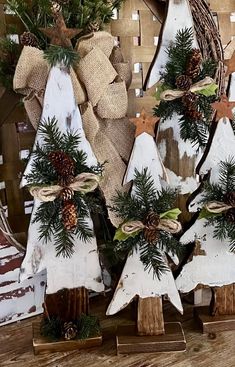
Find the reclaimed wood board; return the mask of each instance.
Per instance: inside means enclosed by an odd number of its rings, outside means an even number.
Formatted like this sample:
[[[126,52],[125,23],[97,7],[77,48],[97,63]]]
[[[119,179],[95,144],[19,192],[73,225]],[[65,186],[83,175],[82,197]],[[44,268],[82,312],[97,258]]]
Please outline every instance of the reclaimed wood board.
[[[194,314],[196,319],[199,323],[202,329],[203,333],[209,333],[207,334],[218,333],[224,331],[235,330],[235,315],[225,315],[211,316],[209,312],[209,307],[205,306],[201,307],[195,307]],[[235,361],[235,357],[234,355],[234,359]]]

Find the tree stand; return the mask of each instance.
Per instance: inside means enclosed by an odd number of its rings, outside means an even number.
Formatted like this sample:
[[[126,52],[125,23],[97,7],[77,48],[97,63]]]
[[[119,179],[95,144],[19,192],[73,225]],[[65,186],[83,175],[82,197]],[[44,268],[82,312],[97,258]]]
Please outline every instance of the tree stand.
[[[202,333],[208,333],[208,337],[215,337],[216,332],[226,331],[231,330],[235,330],[235,283],[228,285],[224,286],[211,288],[212,292],[212,298],[210,306],[196,307],[195,310],[195,316],[202,328]]]
[[[44,307],[44,317],[49,318],[54,317],[58,317],[64,322],[68,322],[79,319],[82,314],[88,314],[89,310],[89,305],[88,290],[82,286],[81,288],[69,289],[63,289],[54,294],[50,294],[46,296]],[[102,345],[102,336],[100,335],[84,339],[67,340],[63,339],[57,341],[53,341],[48,338],[41,335],[40,322],[33,322],[33,346],[35,355],[44,352],[63,352],[78,349],[84,349]]]
[[[168,322],[164,323],[162,305],[162,297],[155,297],[141,298],[139,297],[138,302],[137,321],[137,325],[122,325],[118,327],[116,340],[117,346],[117,353],[142,353],[159,352],[182,351],[186,351],[186,340],[180,322]]]

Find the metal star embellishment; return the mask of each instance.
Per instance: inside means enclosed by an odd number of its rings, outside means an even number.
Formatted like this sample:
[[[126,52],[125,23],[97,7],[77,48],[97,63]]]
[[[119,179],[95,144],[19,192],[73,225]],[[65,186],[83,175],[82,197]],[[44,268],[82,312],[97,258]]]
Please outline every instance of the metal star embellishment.
[[[158,117],[154,117],[151,115],[149,115],[147,114],[145,109],[143,108],[139,117],[134,118],[130,118],[130,120],[136,127],[135,137],[139,136],[140,135],[145,132],[154,137],[155,135],[155,127],[156,123],[161,119]]]
[[[234,51],[232,56],[229,60],[225,60],[224,63],[227,67],[226,73],[225,76],[228,76],[234,72],[235,72],[235,51]]]
[[[61,12],[57,12],[55,15],[55,25],[51,28],[38,28],[50,39],[50,43],[53,45],[57,45],[66,48],[71,48],[72,46],[71,39],[81,32],[81,30],[79,29],[67,28],[62,14]]]
[[[218,121],[222,118],[226,117],[230,119],[231,121],[234,118],[232,110],[235,106],[235,102],[229,102],[227,96],[222,94],[220,102],[215,102],[211,104],[212,108],[216,110],[216,121]]]

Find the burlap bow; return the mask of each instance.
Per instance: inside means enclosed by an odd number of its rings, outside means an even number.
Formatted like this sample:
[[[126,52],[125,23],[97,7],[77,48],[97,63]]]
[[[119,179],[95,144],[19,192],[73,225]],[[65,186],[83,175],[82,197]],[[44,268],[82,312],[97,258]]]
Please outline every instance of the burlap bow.
[[[207,202],[209,203],[205,204],[205,208],[208,212],[218,214],[222,213],[234,207],[235,206],[229,205],[225,204],[227,203],[216,201],[212,202]]]
[[[69,185],[66,187],[74,191],[78,191],[84,194],[95,190],[99,184],[100,180],[100,176],[90,173],[81,173],[74,178],[73,182]],[[37,199],[43,202],[50,202],[55,200],[60,194],[64,188],[65,187],[63,187],[59,185],[53,185],[49,186],[31,186],[29,190],[31,195],[36,199]]]
[[[183,97],[185,93],[189,91],[190,92],[195,93],[201,90],[205,89],[210,86],[216,83],[214,81],[213,79],[209,77],[205,77],[204,79],[192,85],[189,90],[167,90],[163,91],[160,95],[160,99],[166,101],[170,101]]]
[[[163,231],[173,234],[180,232],[182,228],[180,223],[176,220],[170,219],[160,219],[159,225],[155,226],[156,231],[162,230]],[[142,222],[140,221],[129,221],[125,223],[121,226],[121,228],[122,232],[127,235],[131,235],[139,231],[141,231],[148,227]]]

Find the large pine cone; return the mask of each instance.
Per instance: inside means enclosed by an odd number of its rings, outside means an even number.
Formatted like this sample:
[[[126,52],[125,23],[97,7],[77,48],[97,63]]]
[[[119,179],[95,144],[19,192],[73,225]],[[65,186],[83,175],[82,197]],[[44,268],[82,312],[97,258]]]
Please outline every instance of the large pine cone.
[[[235,207],[235,191],[231,192],[227,192],[229,193],[225,194],[224,199],[225,204],[227,204],[227,205]]]
[[[176,85],[178,89],[183,90],[189,90],[192,84],[192,81],[190,77],[186,75],[181,75],[176,78]]]
[[[62,151],[57,151],[49,153],[48,158],[52,164],[59,176],[63,178],[68,178],[67,183],[71,183],[71,177],[74,177],[75,169],[75,164],[74,160],[65,153]]]
[[[38,42],[37,38],[33,33],[29,32],[23,32],[25,33],[21,34],[20,39],[20,43],[24,46],[38,47]]]
[[[232,208],[228,210],[225,215],[226,220],[230,223],[235,224],[235,208]]]
[[[152,211],[150,211],[147,216],[144,222],[145,226],[144,232],[144,236],[147,242],[149,243],[153,243],[158,239],[159,233],[159,232],[157,228],[160,222],[160,218],[158,214]]]
[[[78,329],[77,331],[77,326],[71,322],[67,322],[65,323],[64,324],[64,338],[67,340],[72,340],[76,338],[77,337]]]
[[[69,231],[75,229],[77,225],[78,221],[77,210],[77,208],[74,202],[70,200],[66,201],[65,201],[62,208],[62,219],[65,229]]]
[[[200,71],[200,66],[202,61],[202,57],[201,53],[199,49],[193,49],[191,53],[190,57],[188,61],[186,69],[186,73],[190,78],[195,79],[198,75]]]

